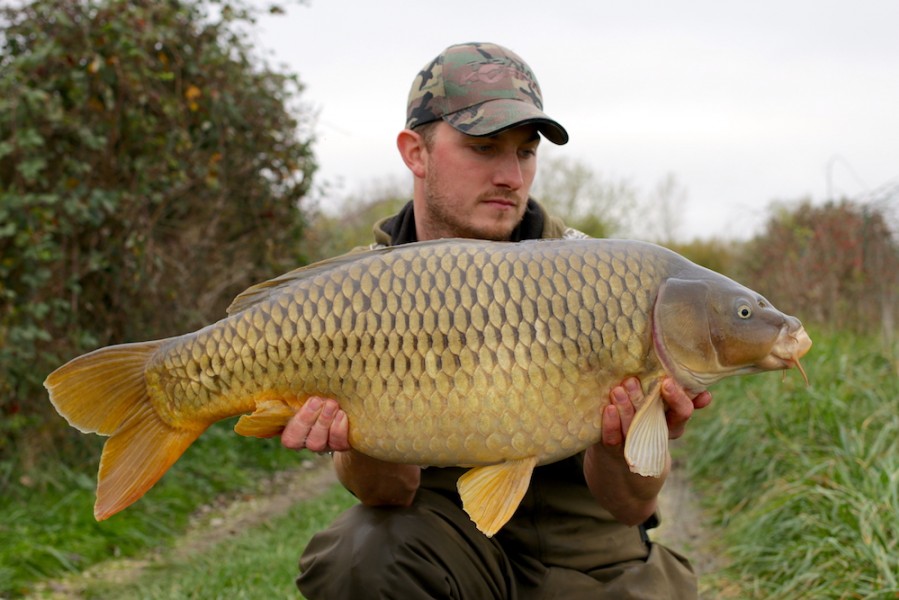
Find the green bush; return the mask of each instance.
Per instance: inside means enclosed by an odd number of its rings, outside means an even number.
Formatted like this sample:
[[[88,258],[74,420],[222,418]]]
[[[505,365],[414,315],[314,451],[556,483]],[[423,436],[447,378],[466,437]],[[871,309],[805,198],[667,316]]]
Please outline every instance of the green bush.
[[[296,103],[302,87],[296,76],[275,71],[251,51],[245,32],[255,16],[238,2],[224,6],[198,0],[37,0],[0,9],[4,27],[0,41],[0,256],[0,462],[16,461],[23,469],[5,467],[0,492],[4,494],[13,472],[31,468],[39,455],[69,456],[82,441],[63,435],[64,425],[51,409],[41,383],[50,370],[71,357],[101,345],[174,335],[221,317],[230,299],[248,285],[296,266],[303,223],[300,202],[310,187],[314,167],[308,118]]]

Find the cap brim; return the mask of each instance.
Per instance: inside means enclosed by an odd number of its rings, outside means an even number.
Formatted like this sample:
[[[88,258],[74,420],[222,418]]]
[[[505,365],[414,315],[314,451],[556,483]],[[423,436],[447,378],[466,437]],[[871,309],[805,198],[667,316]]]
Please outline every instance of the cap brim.
[[[468,135],[477,136],[493,135],[510,128],[528,124],[536,125],[541,134],[552,143],[563,145],[569,141],[567,130],[532,104],[520,100],[508,99],[498,99],[481,103],[444,116],[445,121],[459,131]]]

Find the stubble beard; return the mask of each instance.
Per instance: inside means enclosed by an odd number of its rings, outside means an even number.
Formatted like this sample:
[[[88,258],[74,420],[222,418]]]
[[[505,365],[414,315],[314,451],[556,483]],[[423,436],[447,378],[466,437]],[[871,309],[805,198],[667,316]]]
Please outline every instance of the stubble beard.
[[[426,175],[425,198],[428,214],[424,215],[427,229],[432,237],[442,238],[455,237],[496,241],[508,241],[511,237],[512,231],[519,223],[520,219],[513,223],[498,222],[484,226],[479,226],[467,219],[464,210],[456,200],[442,189],[435,169],[432,164]]]

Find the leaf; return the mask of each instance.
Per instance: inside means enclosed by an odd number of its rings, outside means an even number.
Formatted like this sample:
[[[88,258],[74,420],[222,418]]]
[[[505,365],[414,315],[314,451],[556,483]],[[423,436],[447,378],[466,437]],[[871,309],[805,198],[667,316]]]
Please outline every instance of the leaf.
[[[30,149],[39,148],[44,145],[44,139],[35,128],[26,128],[18,133],[15,139],[19,148],[24,149]]]
[[[42,157],[36,157],[21,161],[17,166],[17,169],[25,180],[31,182],[35,181],[40,173],[47,167],[47,160]]]

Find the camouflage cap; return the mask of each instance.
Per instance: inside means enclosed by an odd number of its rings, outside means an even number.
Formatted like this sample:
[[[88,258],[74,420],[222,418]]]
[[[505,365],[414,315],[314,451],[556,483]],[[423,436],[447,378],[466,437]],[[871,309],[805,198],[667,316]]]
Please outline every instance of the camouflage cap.
[[[406,127],[412,129],[420,125],[442,119],[459,131],[468,135],[481,136],[491,135],[511,127],[529,123],[536,124],[540,132],[551,142],[561,145],[568,141],[568,134],[562,126],[543,112],[543,102],[539,85],[531,69],[518,55],[499,45],[487,43],[466,43],[449,47],[423,68],[416,77],[409,95]]]

